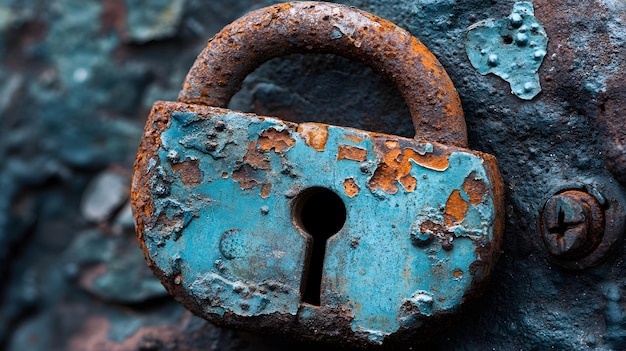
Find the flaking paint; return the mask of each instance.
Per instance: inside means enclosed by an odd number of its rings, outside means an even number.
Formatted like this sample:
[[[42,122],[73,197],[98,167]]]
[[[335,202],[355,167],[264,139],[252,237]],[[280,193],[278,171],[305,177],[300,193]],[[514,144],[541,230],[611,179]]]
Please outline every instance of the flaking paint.
[[[152,220],[144,229],[145,247],[150,261],[167,275],[177,275],[177,281],[201,307],[204,315],[264,316],[275,313],[288,314],[308,323],[320,322],[326,310],[343,311],[353,332],[376,344],[401,329],[420,325],[430,317],[456,310],[469,290],[484,277],[473,277],[473,265],[487,267],[491,257],[481,257],[481,250],[491,245],[499,234],[494,232],[498,212],[489,169],[496,165],[492,157],[458,148],[346,128],[313,124],[297,125],[272,118],[257,117],[226,110],[175,103],[158,103],[153,113],[177,109],[167,117],[170,123],[162,132],[151,170],[150,195],[153,206]],[[344,227],[327,242],[320,308],[301,303],[301,287],[309,236],[293,222],[291,208],[299,192],[310,187],[323,187],[334,191],[346,205],[347,217]],[[402,178],[396,172],[387,180],[398,188],[391,192],[373,185],[375,176],[387,163],[402,164]],[[450,223],[446,222],[446,214],[454,211],[451,196],[464,203],[463,214]],[[174,171],[181,163],[196,159],[199,171],[188,172]],[[338,158],[341,149],[361,150],[358,157]],[[415,240],[416,230],[432,239],[418,246]],[[403,176],[414,179],[414,185],[408,190],[402,185]],[[200,182],[185,180],[185,173],[203,177]],[[434,222],[436,230],[423,230]]]
[[[513,94],[522,99],[529,100],[535,97],[541,90],[539,79],[537,72],[546,54],[548,38],[543,26],[534,16],[534,9],[531,2],[515,2],[511,15],[506,18],[498,21],[487,19],[476,23],[469,27],[466,40],[466,52],[471,63],[482,75],[493,73],[509,83]]]

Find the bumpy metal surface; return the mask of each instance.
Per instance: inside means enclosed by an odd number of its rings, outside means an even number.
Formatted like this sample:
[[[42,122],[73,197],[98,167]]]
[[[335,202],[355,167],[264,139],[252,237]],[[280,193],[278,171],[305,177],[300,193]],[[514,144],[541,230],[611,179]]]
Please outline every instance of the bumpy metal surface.
[[[465,143],[458,97],[441,66],[420,42],[391,23],[352,8],[325,3],[305,2],[268,7],[243,17],[211,39],[189,73],[178,100],[195,104],[157,102],[153,107],[138,155],[131,191],[138,234],[147,259],[168,290],[191,311],[219,324],[357,346],[409,342],[411,337],[430,330],[446,316],[458,311],[463,301],[475,297],[492,270],[499,252],[502,228],[502,189],[496,162],[491,156],[437,143],[320,124],[289,124],[273,118],[247,115],[197,103],[226,104],[238,83],[237,62],[246,74],[262,59],[303,49],[344,53],[380,68],[399,83],[405,97],[417,98],[422,93],[441,101],[409,101],[416,127],[426,124],[428,133],[417,132],[416,139],[430,138]],[[337,194],[345,209],[345,221],[325,244],[325,253],[320,262],[313,262],[312,246],[322,239],[302,225],[300,198],[312,189],[325,189]],[[316,270],[320,264],[321,285],[315,303],[305,297],[310,272]],[[436,115],[450,131],[433,126]],[[330,23],[313,33],[319,21]],[[325,47],[328,40],[341,44]],[[365,35],[371,27],[376,36]],[[330,221],[322,216],[313,221]]]
[[[332,53],[363,62],[393,82],[403,96],[412,114],[416,133],[420,138],[460,146],[467,146],[465,122],[460,102],[453,85],[443,67],[424,45],[407,31],[379,17],[354,8],[319,2],[288,2],[252,12],[229,25],[211,39],[190,70],[179,97],[179,101],[226,108],[231,98],[240,88],[244,78],[262,63],[274,57],[301,52]]]
[[[182,0],[160,1],[122,0],[0,0],[0,327],[0,349],[11,351],[157,350],[161,351],[333,350],[332,345],[320,345],[220,328],[192,314],[170,297],[146,264],[136,239],[125,188],[100,181],[105,178],[129,184],[135,155],[154,100],[175,101],[189,68],[210,37],[244,13],[278,2],[271,0]],[[483,296],[464,311],[458,322],[430,336],[413,340],[412,350],[529,350],[626,350],[626,269],[623,236],[626,132],[626,2],[618,0],[533,0],[535,16],[548,35],[547,53],[538,71],[542,91],[532,100],[525,101],[510,93],[510,85],[494,75],[480,75],[465,54],[468,27],[487,18],[504,19],[512,13],[514,0],[337,0],[389,19],[418,37],[445,67],[462,100],[471,148],[496,155],[506,189],[506,226],[500,258]],[[366,66],[332,55],[308,54],[271,60],[249,75],[228,108],[300,122],[331,123],[409,137],[414,135],[410,114],[397,90]],[[588,192],[603,202],[607,228],[614,228],[602,258],[593,267],[568,269],[547,252],[539,230],[540,211],[552,195],[572,189]],[[117,208],[120,197],[127,203]]]
[[[534,9],[531,2],[519,2],[514,4],[512,13],[506,18],[498,21],[487,19],[474,24],[469,28],[466,43],[466,51],[472,65],[482,74],[493,73],[511,84],[511,92],[522,99],[529,100],[536,96],[541,90],[539,79],[537,72],[546,54],[548,38],[542,25],[534,16]]]
[[[140,239],[148,261],[170,292],[193,312],[220,324],[354,345],[381,344],[386,340],[407,342],[423,324],[435,323],[443,316],[457,311],[462,301],[475,295],[493,268],[500,244],[502,189],[494,157],[445,145],[320,124],[289,124],[273,118],[244,115],[228,110],[177,103],[157,103],[153,108],[134,173],[133,198]],[[346,208],[346,225],[326,243],[319,307],[303,301],[310,236],[294,217],[293,208],[301,191],[321,186],[338,194]]]

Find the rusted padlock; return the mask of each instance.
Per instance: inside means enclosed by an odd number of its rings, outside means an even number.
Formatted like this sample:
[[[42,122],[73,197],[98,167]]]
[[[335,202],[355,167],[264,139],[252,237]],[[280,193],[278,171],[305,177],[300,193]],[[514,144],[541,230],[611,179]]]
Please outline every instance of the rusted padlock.
[[[456,311],[463,302],[477,293],[493,268],[499,250],[502,227],[502,188],[495,157],[466,149],[466,129],[459,98],[445,70],[424,45],[406,31],[381,18],[348,6],[316,2],[295,2],[276,5],[250,13],[225,28],[212,38],[191,69],[177,102],[156,102],[150,115],[136,161],[132,193],[138,235],[149,264],[171,294],[194,313],[220,325],[284,334],[301,338],[362,345],[405,342]],[[269,58],[296,52],[334,53],[366,63],[395,84],[409,105],[416,131],[416,140],[317,123],[298,124],[224,109],[248,73]]]

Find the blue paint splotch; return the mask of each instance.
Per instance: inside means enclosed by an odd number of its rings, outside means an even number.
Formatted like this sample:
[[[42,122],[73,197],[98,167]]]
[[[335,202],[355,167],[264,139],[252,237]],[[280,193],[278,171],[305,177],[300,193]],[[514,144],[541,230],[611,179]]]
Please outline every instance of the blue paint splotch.
[[[469,27],[466,40],[466,51],[471,64],[483,75],[492,73],[500,77],[509,83],[513,94],[524,100],[532,100],[541,90],[537,72],[546,54],[548,37],[542,25],[534,16],[534,10],[531,2],[516,2],[512,12],[507,18],[497,21],[490,19],[483,20]]]

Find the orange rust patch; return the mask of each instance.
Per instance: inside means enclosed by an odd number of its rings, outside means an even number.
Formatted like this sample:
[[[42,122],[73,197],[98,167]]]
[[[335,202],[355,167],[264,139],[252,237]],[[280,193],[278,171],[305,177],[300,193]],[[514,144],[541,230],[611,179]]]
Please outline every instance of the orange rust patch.
[[[399,149],[399,143],[397,141],[393,140],[389,140],[385,141],[385,147],[388,149]]]
[[[261,187],[261,197],[263,198],[268,198],[271,192],[272,185],[268,183],[269,184],[263,184]]]
[[[221,178],[222,177],[223,179],[227,179],[228,177],[228,172],[222,172]]]
[[[465,180],[462,186],[463,190],[468,194],[471,205],[477,205],[481,203],[484,196],[487,192],[488,188],[484,181],[480,179],[475,179],[475,174],[473,171]]]
[[[374,138],[374,143],[376,150],[381,156],[381,160],[368,184],[371,190],[380,189],[390,194],[395,194],[398,190],[397,186],[394,182],[399,182],[407,191],[411,192],[415,190],[417,184],[417,180],[410,173],[413,166],[412,162],[429,169],[440,171],[444,171],[448,168],[449,164],[448,158],[451,151],[447,149],[436,149],[431,152],[422,154],[418,151],[410,147],[403,146],[401,141],[390,139],[387,137]]]
[[[324,151],[328,138],[328,126],[318,124],[306,123],[298,126],[297,130],[307,145],[313,148],[318,151]]]
[[[264,153],[256,148],[256,144],[253,140],[249,145],[246,153],[244,156],[243,161],[251,166],[255,169],[259,169],[270,170],[270,161]]]
[[[419,153],[412,149],[408,148],[404,150],[405,156],[413,160],[417,164],[423,167],[434,170],[439,171],[445,171],[449,166],[448,154],[447,153],[441,156],[437,156],[433,153],[427,153],[423,155]]]
[[[255,187],[259,185],[259,181],[255,178],[257,171],[248,164],[244,164],[236,170],[232,172],[232,176],[233,180],[238,181],[240,184],[241,189],[250,189]]]
[[[199,167],[199,160],[186,159],[188,160],[172,165],[172,169],[181,179],[186,186],[196,186],[200,184],[202,180],[202,173]]]
[[[453,274],[453,277],[457,279],[461,277],[462,277],[463,273],[463,271],[461,270],[455,270]]]
[[[345,135],[345,139],[357,144],[362,142],[363,141],[363,137],[354,135]]]
[[[257,141],[259,145],[260,150],[267,151],[272,149],[276,152],[281,152],[290,148],[295,144],[295,139],[291,138],[291,136],[288,130],[284,130],[280,132],[273,128],[269,128],[261,133]]]
[[[360,189],[353,178],[346,178],[343,184],[344,186],[344,190],[346,194],[347,195],[352,198],[358,194]]]
[[[379,164],[374,173],[371,179],[369,180],[368,185],[371,190],[380,189],[387,193],[392,194],[397,193],[398,189],[395,182],[398,177],[398,171],[395,169],[385,164]]]
[[[358,147],[347,145],[339,145],[338,148],[337,160],[349,159],[350,160],[361,162],[365,161],[367,158],[367,150]]]
[[[448,199],[446,203],[446,207],[444,217],[444,224],[448,227],[459,223],[464,220],[468,210],[468,203],[462,198],[459,190],[455,189],[451,194]]]
[[[403,187],[409,192],[413,192],[416,188],[417,182],[415,178],[409,174],[407,174],[398,180]]]

